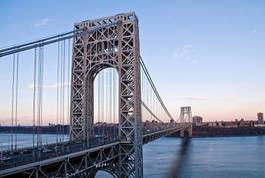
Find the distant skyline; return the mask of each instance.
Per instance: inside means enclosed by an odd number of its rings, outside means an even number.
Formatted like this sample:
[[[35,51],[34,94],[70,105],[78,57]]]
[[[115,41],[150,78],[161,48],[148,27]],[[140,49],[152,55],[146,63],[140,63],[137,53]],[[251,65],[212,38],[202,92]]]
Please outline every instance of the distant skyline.
[[[13,0],[1,0],[0,5],[0,48],[22,43],[73,30],[73,24],[80,21],[114,15],[120,13],[135,11],[139,19],[141,55],[145,62],[149,72],[160,94],[166,105],[176,119],[179,115],[181,106],[192,105],[192,113],[203,117],[204,121],[229,120],[239,119],[256,120],[258,112],[265,112],[265,1],[259,0],[236,0],[232,1],[226,0],[218,1],[202,0],[204,1],[186,0],[178,1],[172,0],[164,1],[160,0],[154,1],[149,0],[143,1],[138,0],[134,1],[126,0],[122,1],[112,0],[89,1],[83,0],[72,1],[32,0],[25,1]],[[10,115],[10,111],[5,108],[10,107],[10,91],[11,61],[6,58],[0,60],[0,121]],[[52,58],[45,63],[46,69],[44,85],[51,91],[56,84],[55,74],[47,72],[57,67],[52,65]],[[20,117],[30,121],[31,113],[22,103],[31,104],[32,100],[23,96],[20,100],[21,107],[19,111]],[[32,80],[21,76],[21,90],[26,96],[31,94]],[[32,54],[27,54],[21,64],[24,68],[20,72],[29,76],[32,70],[27,67],[32,65],[32,61],[25,60]],[[54,115],[45,117],[49,120],[54,121]],[[48,109],[54,110],[55,105],[50,105]],[[49,96],[53,99],[56,95]]]

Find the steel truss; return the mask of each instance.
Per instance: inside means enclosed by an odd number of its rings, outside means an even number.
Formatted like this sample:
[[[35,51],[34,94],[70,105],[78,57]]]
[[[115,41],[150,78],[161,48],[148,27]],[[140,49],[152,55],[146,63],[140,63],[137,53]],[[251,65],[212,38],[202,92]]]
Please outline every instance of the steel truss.
[[[167,136],[177,132],[182,131],[185,127],[185,129],[189,127],[189,125],[187,124],[183,124],[179,125],[174,126],[176,127],[166,129],[152,133],[148,134],[145,134],[143,138],[143,143],[146,144],[160,138],[164,136]]]
[[[140,178],[143,176],[142,143],[142,131],[141,108],[140,75],[140,63],[139,40],[138,20],[135,13],[128,13],[95,20],[84,21],[75,25],[75,30],[84,29],[84,32],[96,27],[103,27],[91,33],[84,33],[75,36],[73,50],[72,75],[72,90],[71,113],[71,140],[87,139],[93,135],[94,111],[93,90],[93,82],[97,74],[102,70],[109,67],[113,67],[118,71],[119,83],[119,137],[121,141],[130,141],[125,144],[121,144],[119,148],[118,171],[120,177],[135,177]],[[107,24],[114,24],[110,26],[104,27]]]
[[[8,176],[17,177],[29,177],[27,178],[34,177],[94,177],[98,170],[103,170],[109,172],[114,176],[117,177],[118,175],[117,169],[118,165],[117,165],[119,157],[120,142],[109,144],[102,146],[82,151],[62,156],[42,161],[25,165],[12,168],[1,171],[0,177]]]

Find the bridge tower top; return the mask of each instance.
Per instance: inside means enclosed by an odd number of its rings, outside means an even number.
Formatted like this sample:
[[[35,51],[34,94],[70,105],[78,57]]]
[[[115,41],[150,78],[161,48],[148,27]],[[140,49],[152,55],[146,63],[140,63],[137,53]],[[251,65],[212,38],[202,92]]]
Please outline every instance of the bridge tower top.
[[[180,112],[180,122],[183,123],[191,123],[192,119],[192,115],[191,106],[183,106],[185,107],[181,107]]]

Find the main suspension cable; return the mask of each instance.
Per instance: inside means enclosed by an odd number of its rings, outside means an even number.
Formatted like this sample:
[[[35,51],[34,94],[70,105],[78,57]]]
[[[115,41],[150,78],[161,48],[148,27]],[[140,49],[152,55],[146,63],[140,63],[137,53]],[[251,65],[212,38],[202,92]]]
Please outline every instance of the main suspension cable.
[[[173,118],[166,107],[159,94],[153,82],[147,69],[141,57],[140,58],[140,63],[147,78],[156,96],[164,110],[166,112],[170,119],[174,119]]]

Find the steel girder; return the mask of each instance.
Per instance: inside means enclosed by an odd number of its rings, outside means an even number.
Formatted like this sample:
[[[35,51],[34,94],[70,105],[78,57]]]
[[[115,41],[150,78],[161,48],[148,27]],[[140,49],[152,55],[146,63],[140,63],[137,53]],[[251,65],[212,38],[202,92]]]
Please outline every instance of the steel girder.
[[[118,177],[118,173],[117,171],[119,155],[119,150],[120,142],[110,144],[82,151],[54,158],[17,167],[1,171],[0,172],[0,177],[4,176],[5,177],[22,177],[20,178],[27,177],[29,178],[34,177],[72,177],[93,177],[96,173],[96,172],[100,170],[104,170],[109,172],[116,177]]]
[[[118,72],[119,80],[119,137],[121,141],[130,141],[125,144],[121,144],[119,150],[119,177],[135,177],[139,178],[143,177],[142,142],[141,99],[140,80],[140,63],[139,40],[138,19],[134,12],[133,13],[120,14],[110,17],[82,22],[75,25],[75,29],[83,29],[83,34],[75,36],[73,47],[72,75],[71,114],[71,139],[88,139],[93,133],[93,125],[94,121],[93,110],[94,103],[93,92],[93,83],[96,76],[100,71],[106,68],[111,67],[115,68]],[[91,32],[90,28],[103,27]],[[115,24],[106,27],[105,24]]]

